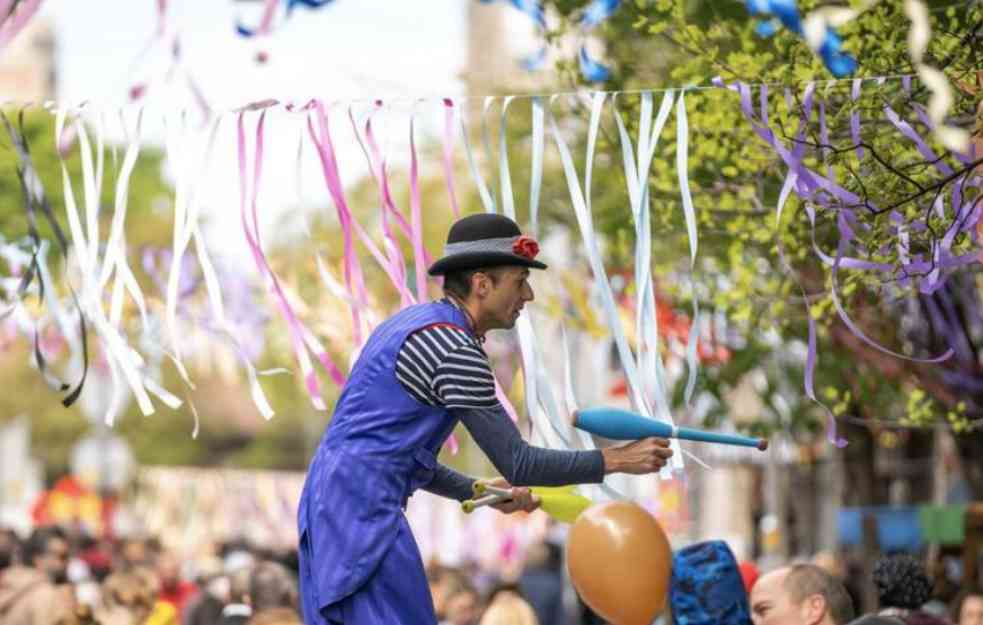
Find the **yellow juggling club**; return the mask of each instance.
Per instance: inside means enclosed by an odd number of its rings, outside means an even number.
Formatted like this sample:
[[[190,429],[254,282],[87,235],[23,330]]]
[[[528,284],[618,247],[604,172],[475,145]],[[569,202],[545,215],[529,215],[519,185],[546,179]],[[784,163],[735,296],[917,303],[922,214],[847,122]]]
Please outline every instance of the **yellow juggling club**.
[[[594,502],[576,492],[575,485],[558,487],[531,487],[531,492],[540,499],[542,509],[556,520],[567,523],[573,523],[582,511],[588,508]],[[476,481],[473,487],[475,494],[480,497],[462,502],[462,509],[467,513],[473,512],[476,508],[508,500],[510,496],[509,490],[493,486],[481,481]]]

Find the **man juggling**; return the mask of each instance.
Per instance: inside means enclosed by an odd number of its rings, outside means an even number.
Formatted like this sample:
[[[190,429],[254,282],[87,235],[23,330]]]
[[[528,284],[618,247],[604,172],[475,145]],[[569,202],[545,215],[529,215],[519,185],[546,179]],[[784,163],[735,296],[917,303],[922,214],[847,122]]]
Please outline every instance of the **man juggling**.
[[[482,345],[487,331],[512,328],[526,303],[535,298],[528,280],[530,270],[548,267],[535,259],[539,245],[506,216],[479,213],[459,220],[451,226],[443,255],[428,271],[444,278],[444,299],[405,308],[378,326],[365,344],[341,393],[329,425],[310,464],[298,512],[302,606],[306,624],[374,625],[378,624],[435,625],[436,620],[421,557],[402,510],[416,488],[461,501],[471,498],[476,480],[437,463],[437,453],[458,422],[462,422],[502,476],[492,483],[509,494],[493,507],[505,513],[534,510],[540,503],[527,487],[601,482],[609,472],[644,474],[660,471],[672,453],[666,438],[652,437],[601,450],[583,451],[549,450],[528,445],[497,399],[492,371]]]

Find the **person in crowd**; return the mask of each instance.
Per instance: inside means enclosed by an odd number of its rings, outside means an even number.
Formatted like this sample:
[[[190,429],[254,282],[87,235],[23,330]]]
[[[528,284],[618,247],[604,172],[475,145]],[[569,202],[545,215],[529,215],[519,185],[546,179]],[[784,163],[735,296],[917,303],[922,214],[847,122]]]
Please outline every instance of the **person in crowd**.
[[[138,567],[143,567],[152,565],[152,554],[147,540],[137,537],[128,537],[121,542],[118,552],[118,562],[114,570],[121,572],[131,570]]]
[[[534,610],[540,625],[560,625],[563,621],[563,585],[562,572],[547,542],[539,542],[531,545],[527,550],[525,565],[519,579],[519,587],[523,595]]]
[[[893,620],[894,623],[903,623],[907,625],[948,625],[946,620],[925,612],[921,609],[931,598],[933,585],[920,561],[908,554],[897,554],[880,558],[875,564],[873,572],[873,580],[878,593],[879,610],[876,616]],[[864,625],[873,624],[875,621],[865,621]]]
[[[223,608],[218,625],[244,625],[254,614],[249,600],[250,568],[242,568],[237,570],[230,575],[230,584],[229,601]]]
[[[430,564],[426,571],[427,580],[433,603],[437,622],[445,621],[447,602],[449,597],[466,583],[465,577],[460,570],[434,562]]]
[[[173,606],[182,620],[190,600],[198,594],[198,587],[181,577],[181,562],[173,552],[163,551],[157,560],[156,570],[160,585],[160,591],[158,595],[158,599]]]
[[[843,585],[825,570],[812,564],[797,564],[767,573],[756,580],[750,596],[753,625],[845,625],[854,618],[854,609],[852,602]]]
[[[4,625],[48,625],[71,615],[74,605],[71,588],[67,586],[67,566],[70,554],[68,541],[63,531],[54,527],[41,527],[34,531],[23,546],[22,553],[23,565],[13,565],[5,569],[0,576],[0,622]]]
[[[983,588],[974,588],[960,593],[952,603],[951,612],[953,623],[956,625],[983,625]]]
[[[497,594],[487,608],[479,621],[479,625],[546,625],[539,621],[532,606],[515,593],[506,591]]]
[[[157,602],[156,585],[152,579],[153,572],[146,569],[132,568],[130,570],[111,573],[103,583],[103,597],[101,609],[97,610],[96,618],[103,625],[144,625],[154,612]]]
[[[8,528],[0,528],[0,572],[14,564],[14,559],[19,548],[19,542],[16,533],[12,530]]]
[[[253,614],[249,621],[263,621],[269,615],[270,619],[283,619],[285,611],[293,613],[293,619],[299,619],[296,609],[298,605],[298,594],[296,584],[292,575],[283,565],[272,561],[264,561],[256,565],[251,571],[249,586],[249,601]]]
[[[441,625],[475,625],[480,613],[480,598],[477,592],[470,582],[466,582],[449,595],[447,601],[445,619]]]

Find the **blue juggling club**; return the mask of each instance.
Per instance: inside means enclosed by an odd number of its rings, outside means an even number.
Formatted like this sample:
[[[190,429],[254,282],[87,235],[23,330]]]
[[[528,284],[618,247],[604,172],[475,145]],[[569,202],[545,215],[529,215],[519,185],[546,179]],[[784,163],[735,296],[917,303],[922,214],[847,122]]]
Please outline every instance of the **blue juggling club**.
[[[676,426],[657,420],[645,417],[625,410],[610,408],[590,408],[574,412],[574,424],[577,428],[608,439],[617,440],[635,440],[651,437],[674,438],[686,440],[751,447],[764,451],[768,446],[767,439],[720,433]]]

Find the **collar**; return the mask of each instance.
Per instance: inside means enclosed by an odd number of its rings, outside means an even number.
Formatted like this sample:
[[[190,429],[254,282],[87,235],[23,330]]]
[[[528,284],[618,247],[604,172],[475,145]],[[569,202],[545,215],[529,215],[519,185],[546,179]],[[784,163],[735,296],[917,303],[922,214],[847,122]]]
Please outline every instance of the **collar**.
[[[475,331],[475,322],[468,310],[455,298],[450,296],[446,296],[440,300],[440,302],[451,305],[462,313],[468,321],[472,334],[481,346],[485,341],[485,335],[478,335]]]

